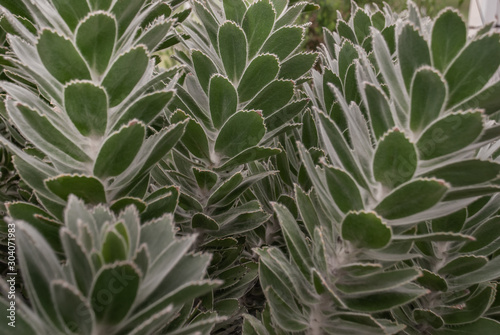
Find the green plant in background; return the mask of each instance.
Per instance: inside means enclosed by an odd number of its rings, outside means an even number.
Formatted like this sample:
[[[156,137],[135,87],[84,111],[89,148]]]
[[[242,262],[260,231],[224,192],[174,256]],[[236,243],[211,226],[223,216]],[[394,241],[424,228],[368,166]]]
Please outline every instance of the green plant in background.
[[[64,213],[64,226],[59,233],[66,260],[62,265],[53,249],[33,226],[21,221],[16,223],[16,238],[19,249],[19,265],[28,294],[30,305],[20,301],[16,329],[1,323],[2,334],[128,334],[153,334],[161,330],[162,334],[193,334],[197,332],[207,333],[219,319],[214,315],[191,312],[193,299],[221,284],[217,281],[203,280],[210,259],[209,255],[187,253],[197,236],[180,239],[176,237],[171,215],[165,215],[152,221],[140,223],[138,210],[129,206],[116,217],[108,207],[100,205],[88,210],[81,201],[71,195]],[[2,308],[7,308],[10,303],[1,297]]]
[[[500,332],[500,302],[496,299],[499,263],[500,126],[497,121],[500,109],[500,84],[494,76],[500,62],[500,37],[487,27],[470,39],[463,18],[451,8],[430,19],[411,0],[406,10],[380,4],[364,8],[352,4],[350,19],[339,17],[334,27],[324,24],[324,43],[314,52],[303,52],[308,24],[299,24],[301,13],[321,13],[313,2],[286,0],[204,0],[182,1],[88,1],[0,1],[5,10],[0,23],[8,38],[0,56],[6,109],[1,111],[4,166],[0,183],[7,216],[1,229],[7,239],[15,227],[19,268],[17,329],[2,323],[2,332],[34,334],[353,334],[496,334]],[[158,51],[174,54],[179,67],[162,71],[157,60]],[[8,307],[9,282],[1,281],[1,306]],[[181,46],[176,52],[169,47],[179,42]]]

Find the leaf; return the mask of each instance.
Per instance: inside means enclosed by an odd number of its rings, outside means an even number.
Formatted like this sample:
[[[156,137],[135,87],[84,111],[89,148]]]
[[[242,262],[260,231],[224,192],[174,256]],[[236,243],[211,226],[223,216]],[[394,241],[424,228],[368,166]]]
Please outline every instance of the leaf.
[[[244,335],[269,335],[269,334],[264,326],[258,319],[253,316],[248,314],[244,314],[243,316],[244,318],[242,331]]]
[[[464,46],[467,38],[466,25],[459,13],[452,9],[448,9],[440,13],[440,14],[435,20],[432,30],[431,45],[433,61],[433,66],[439,70],[444,72],[447,67]]]
[[[309,104],[309,100],[305,99],[293,101],[281,109],[269,116],[265,119],[265,123],[268,131],[273,131],[282,127],[303,111],[305,107]]]
[[[217,21],[212,14],[205,5],[205,2],[201,2],[197,0],[193,2],[194,7],[196,14],[197,14],[206,30],[211,43],[216,49],[217,43],[217,33],[218,25]]]
[[[170,37],[169,33],[174,23],[174,19],[166,19],[159,16],[156,20],[151,23],[151,25],[146,28],[140,38],[136,43],[139,44],[145,45],[149,52],[155,52],[160,50],[164,47],[162,42]]]
[[[485,183],[499,176],[500,172],[500,164],[490,161],[483,161],[475,159],[470,160],[463,160],[459,162],[449,164],[431,171],[425,174],[426,176],[430,176],[445,180],[453,186],[469,186],[477,184]]]
[[[183,135],[181,139],[182,142],[186,147],[194,156],[205,159],[210,159],[210,151],[207,137],[203,128],[199,123],[185,114],[180,110],[172,115],[171,122],[178,122],[187,119],[189,120],[186,127]]]
[[[202,213],[197,213],[195,214],[194,214],[191,220],[191,227],[194,229],[199,229],[204,230],[215,231],[219,230],[219,226],[217,222],[208,216]]]
[[[86,79],[92,79],[88,68],[85,62],[80,55],[71,41],[55,32],[45,29],[40,33],[36,47],[42,62],[48,71],[59,81],[63,84],[72,80],[77,79],[83,80]]]
[[[252,59],[262,46],[264,42],[270,34],[274,24],[275,18],[275,12],[271,3],[264,0],[260,0],[251,4],[247,9],[242,21],[242,27],[248,40],[248,57]]]
[[[375,211],[383,217],[390,220],[402,218],[427,210],[437,204],[443,197],[448,190],[448,186],[443,181],[432,179],[416,179],[400,186],[394,190],[388,195],[375,207]]]
[[[380,293],[386,290],[390,290],[408,283],[420,276],[420,272],[413,268],[409,268],[405,269],[395,270],[376,273],[368,276],[353,278],[348,278],[338,281],[335,285],[339,290],[345,293],[350,294]]]
[[[228,179],[221,184],[217,189],[213,191],[208,200],[207,205],[214,204],[222,200],[232,191],[242,183],[243,179],[242,174],[238,172],[233,175]]]
[[[227,20],[230,20],[240,24],[242,20],[247,8],[244,1],[242,0],[223,0],[223,6],[225,15]]]
[[[132,205],[136,208],[139,213],[143,212],[146,208],[146,206],[147,206],[145,202],[138,198],[130,197],[123,197],[111,203],[110,208],[116,214],[118,214],[123,211],[127,207]]]
[[[436,119],[438,118],[444,106],[447,96],[447,91],[446,84],[443,77],[437,72],[430,68],[423,68],[418,70],[413,78],[411,89],[410,123],[411,130],[418,133],[424,129]]]
[[[358,8],[355,13],[352,20],[354,28],[354,32],[356,36],[358,43],[361,44],[364,40],[366,37],[370,35],[371,20],[367,13],[363,10],[359,8]]]
[[[126,260],[127,258],[128,251],[125,239],[115,230],[108,230],[105,234],[102,241],[101,252],[102,258],[104,262],[108,264],[112,264],[117,262]]]
[[[446,292],[448,289],[448,285],[445,279],[439,275],[432,272],[426,269],[421,269],[422,273],[423,274],[415,281],[423,287],[428,289],[434,292],[438,291],[442,292]]]
[[[49,190],[64,200],[67,201],[70,194],[73,194],[87,203],[92,204],[106,203],[106,196],[104,187],[99,180],[91,176],[77,175],[61,175],[56,177],[44,180],[45,184]]]
[[[317,53],[298,53],[280,64],[281,65],[278,77],[282,79],[287,79],[296,80],[308,73],[316,62],[318,55]]]
[[[489,55],[500,54],[500,42],[496,35],[488,35],[468,44],[465,48],[454,60],[445,73],[445,77],[449,87],[449,99],[446,107],[453,106],[469,97],[480,90],[490,79],[500,66],[500,58],[494,57],[489,57]]]
[[[275,155],[280,153],[281,151],[280,149],[276,148],[262,147],[257,146],[246,149],[215,169],[221,171],[225,170],[229,170],[241,165],[244,164],[264,159]]]
[[[129,50],[118,57],[111,66],[102,82],[102,86],[105,87],[109,98],[109,103],[110,107],[114,107],[123,101],[132,91],[146,71],[149,61],[147,51],[144,46],[139,46]]]
[[[337,168],[328,166],[324,167],[326,182],[331,195],[339,209],[345,213],[346,213],[352,210],[360,210],[364,208],[363,201],[358,186],[349,174]]]
[[[354,62],[359,56],[357,51],[353,44],[348,40],[344,40],[339,52],[338,57],[339,77],[344,84],[346,75],[348,69]]]
[[[444,324],[444,322],[442,318],[437,314],[430,310],[428,310],[417,308],[418,309],[414,309],[412,314],[414,319],[418,324],[427,325],[428,325],[435,329],[441,328]]]
[[[218,175],[215,173],[209,170],[202,170],[195,167],[192,169],[196,180],[198,187],[203,190],[210,190],[214,187],[218,180]]]
[[[272,312],[273,318],[278,324],[282,329],[293,332],[302,331],[308,329],[308,321],[303,318],[299,311],[293,309],[284,302],[282,297],[279,296],[271,286],[266,289],[267,293],[266,296],[270,307]]]
[[[72,332],[84,335],[91,335],[95,325],[95,319],[88,302],[82,293],[76,288],[72,286],[66,281],[58,280],[51,283],[50,290],[54,300],[54,304],[58,311],[58,315],[60,316],[64,323]]]
[[[102,87],[96,86],[90,82],[77,81],[69,83],[64,89],[64,106],[67,113],[72,122],[82,135],[87,136],[103,136],[106,130],[108,114],[107,101],[107,97],[106,93]]]
[[[419,158],[423,160],[428,160],[452,153],[465,148],[476,140],[483,131],[483,113],[479,111],[472,111],[468,112],[450,113],[444,117],[432,123],[422,134],[416,143],[419,154]]]
[[[474,322],[463,325],[456,326],[452,328],[447,328],[434,330],[434,335],[469,335],[473,333],[484,335],[497,335],[500,331],[500,322],[495,320],[482,317],[484,318],[480,318]]]
[[[134,119],[136,119],[142,122],[146,125],[150,124],[163,110],[165,107],[171,100],[174,95],[174,91],[169,90],[167,91],[159,91],[144,95],[136,101],[122,114],[117,122],[113,126],[112,130],[118,130],[122,126],[127,124]]]
[[[381,90],[372,84],[366,83],[364,87],[365,95],[366,99],[365,104],[369,112],[370,119],[371,123],[371,127],[376,138],[378,139],[384,135],[389,129],[392,129],[395,125],[387,97],[385,95]]]
[[[121,128],[116,132],[112,133],[106,140],[102,146],[98,154],[94,164],[93,173],[100,178],[112,177],[118,175],[127,169],[132,162],[142,146],[145,134],[145,129],[143,124],[132,121],[128,125]]]
[[[129,311],[134,303],[142,276],[139,270],[133,263],[127,262],[119,262],[114,264],[103,266],[97,274],[92,287],[89,299],[97,321],[103,324],[117,324],[122,321]],[[112,287],[111,283],[116,283]]]
[[[459,256],[450,261],[438,270],[438,274],[443,275],[461,276],[462,275],[473,272],[479,269],[488,263],[488,259],[484,256],[464,255],[463,256]]]
[[[312,266],[313,268],[310,250],[309,246],[306,243],[305,237],[301,231],[296,221],[288,209],[284,206],[277,203],[273,203],[273,208],[278,218],[282,229],[288,249],[293,259],[302,272],[307,277],[309,277]]]
[[[373,173],[375,180],[381,183],[390,189],[398,186],[410,180],[413,176],[417,168],[417,153],[414,144],[401,132],[396,129],[385,134],[381,139],[375,151],[373,162]]]
[[[337,23],[337,27],[336,28],[339,35],[352,42],[353,44],[357,44],[356,36],[355,35],[353,31],[348,24],[344,21],[339,19]]]
[[[220,153],[228,157],[232,157],[249,148],[258,144],[264,135],[266,130],[264,124],[264,122],[261,115],[254,111],[240,111],[235,114],[223,125],[215,143],[215,151]]]
[[[192,61],[194,69],[200,85],[207,94],[209,85],[210,80],[213,75],[217,73],[217,69],[210,58],[202,52],[198,50],[193,50],[191,54]]]
[[[476,228],[471,234],[475,239],[474,241],[470,241],[467,243],[465,243],[459,251],[463,253],[470,253],[476,251],[485,247],[492,243],[496,240],[500,238],[500,234],[498,232],[498,226],[500,223],[500,216],[495,216],[490,218]]]
[[[408,284],[389,291],[380,292],[368,295],[348,297],[343,299],[346,305],[351,309],[364,312],[377,312],[391,309],[398,306],[404,305],[428,293],[428,291],[421,288],[414,284]]]
[[[431,61],[429,49],[427,43],[419,31],[414,28],[412,24],[407,24],[402,29],[398,37],[398,53],[399,63],[405,84],[407,89],[409,89],[416,70],[425,65],[431,65]]]
[[[342,238],[349,241],[359,248],[378,249],[385,247],[390,242],[392,235],[392,230],[383,222],[381,218],[374,213],[368,212],[351,212],[347,214],[342,222]]]
[[[245,71],[238,86],[239,103],[244,102],[249,100],[274,79],[278,73],[280,68],[278,60],[275,55],[265,54],[264,55],[260,55],[254,58],[245,70]]]
[[[228,21],[220,26],[218,34],[219,51],[224,68],[228,78],[234,83],[238,82],[242,75],[247,63],[247,42],[245,34],[241,28],[233,22]]]
[[[210,79],[209,90],[209,99],[211,119],[215,128],[219,129],[232,115],[236,113],[238,104],[238,96],[235,88],[227,78],[219,75],[215,75]]]
[[[272,33],[270,37],[267,39],[262,48],[261,53],[266,53],[275,54],[279,59],[281,61],[285,59],[295,50],[299,47],[303,40],[304,36],[304,28],[297,26],[286,26],[279,29]]]
[[[75,35],[75,42],[80,52],[92,71],[95,71],[99,74],[103,74],[106,70],[114,50],[116,36],[117,24],[114,18],[110,14],[103,12],[95,12],[85,18],[79,25]]]
[[[248,104],[245,108],[251,110],[261,110],[263,117],[267,117],[283,107],[292,99],[294,92],[294,82],[287,80],[274,80],[255,96]]]

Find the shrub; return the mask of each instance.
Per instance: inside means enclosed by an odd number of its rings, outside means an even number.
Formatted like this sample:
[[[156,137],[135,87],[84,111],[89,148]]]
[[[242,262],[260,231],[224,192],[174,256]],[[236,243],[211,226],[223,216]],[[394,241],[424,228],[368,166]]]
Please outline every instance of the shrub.
[[[4,75],[5,107],[1,137],[5,166],[0,185],[8,214],[2,226],[6,256],[14,237],[22,285],[18,285],[17,329],[3,323],[2,333],[73,334],[447,334],[500,332],[496,284],[499,276],[499,138],[500,84],[494,76],[500,65],[500,37],[487,27],[469,39],[463,18],[455,10],[445,9],[433,19],[423,16],[412,1],[402,13],[394,13],[389,7],[366,9],[355,7],[349,21],[339,19],[335,31],[324,30],[325,43],[315,52],[301,52],[307,26],[295,24],[301,12],[317,9],[313,3],[285,0],[192,0],[187,10],[183,1],[89,1],[24,0],[20,2],[0,1],[6,12],[0,22],[7,35],[6,48],[0,57]],[[184,46],[174,52],[180,67],[158,68],[157,53],[180,43]],[[12,285],[2,279],[2,306],[8,307]],[[118,272],[130,279],[117,290],[110,288]],[[16,270],[6,261],[5,274]]]

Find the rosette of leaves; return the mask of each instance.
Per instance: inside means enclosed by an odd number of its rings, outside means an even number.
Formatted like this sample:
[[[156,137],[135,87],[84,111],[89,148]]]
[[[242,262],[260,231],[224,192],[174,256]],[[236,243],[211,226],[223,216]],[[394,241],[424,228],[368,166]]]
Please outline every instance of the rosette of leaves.
[[[137,209],[131,205],[116,216],[107,206],[99,205],[90,209],[74,196],[70,196],[64,215],[65,226],[59,231],[65,258],[62,263],[46,240],[32,225],[22,221],[16,221],[16,238],[20,271],[30,302],[30,306],[17,298],[17,311],[16,328],[9,327],[5,322],[2,326],[2,334],[97,334],[209,334],[213,324],[222,320],[213,313],[202,314],[192,311],[193,300],[218,286],[220,282],[203,279],[211,257],[207,254],[193,254],[188,252],[197,236],[185,237],[181,239],[176,237],[171,213],[150,221],[141,223]],[[3,306],[9,305],[4,296],[0,300]]]
[[[426,254],[422,264],[410,261],[422,257],[422,251],[413,246],[425,243],[441,246],[470,246],[477,229],[494,218],[487,217],[464,230],[430,230],[420,223],[454,214],[483,196],[498,193],[499,163],[478,149],[499,140],[498,125],[488,118],[498,111],[498,83],[489,81],[500,65],[500,59],[476,56],[486,50],[494,54],[500,53],[500,41],[497,34],[483,32],[471,40],[467,40],[465,23],[454,10],[445,10],[432,23],[432,30],[421,34],[412,15],[396,24],[396,49],[391,53],[383,34],[372,28],[373,54],[371,58],[362,48],[341,40],[338,62],[325,62],[324,67],[336,74],[343,63],[345,69],[352,68],[357,99],[345,93],[346,81],[315,81],[311,98],[316,101],[315,93],[331,90],[345,121],[345,132],[331,114],[331,105],[314,107],[316,124],[324,157],[315,157],[317,151],[298,144],[301,159],[309,179],[310,187],[296,187],[296,199],[300,222],[283,205],[275,205],[289,254],[277,248],[260,249],[260,279],[270,307],[271,319],[265,320],[264,326],[270,322],[288,332],[301,331],[308,333],[397,333],[405,327],[380,313],[400,306],[411,311],[435,297],[432,272],[425,262],[438,263],[438,259]],[[462,319],[462,323],[477,322],[478,327],[498,330],[498,323],[480,318],[491,305],[496,292],[493,282],[498,276],[493,263],[481,282],[481,270],[463,275],[476,281],[459,284],[452,277],[453,293],[465,292],[458,304],[435,307],[441,312]],[[348,64],[341,56],[346,44],[358,53]],[[477,314],[461,317],[451,311],[458,306]],[[245,320],[249,331],[258,332],[255,318]],[[417,332],[426,328],[410,317]],[[453,332],[446,324],[443,333]],[[323,55],[321,60],[327,60],[332,55]],[[473,329],[473,323],[461,329]]]
[[[3,81],[0,85],[9,95],[6,103],[8,120],[34,148],[23,151],[4,138],[0,139],[15,155],[14,164],[24,182],[32,188],[47,217],[62,219],[62,211],[69,195],[73,193],[88,203],[110,203],[113,210],[118,211],[133,202],[142,211],[162,194],[147,195],[150,170],[173,146],[185,128],[185,122],[180,122],[156,131],[148,127],[152,121],[159,116],[174,94],[177,69],[165,71],[156,68],[153,53],[172,42],[175,19],[171,12],[180,2],[137,1],[89,2],[85,1],[67,2],[42,0],[38,2],[24,1],[18,3],[2,2],[5,12],[2,23],[8,34],[8,41],[12,51],[2,56],[3,64],[11,81]]]

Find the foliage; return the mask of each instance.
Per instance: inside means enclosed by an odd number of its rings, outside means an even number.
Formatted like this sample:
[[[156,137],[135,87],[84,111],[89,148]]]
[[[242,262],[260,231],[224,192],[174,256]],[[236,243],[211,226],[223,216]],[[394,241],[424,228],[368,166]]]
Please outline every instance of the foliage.
[[[17,327],[1,324],[2,333],[45,334],[427,334],[500,333],[500,317],[497,284],[499,276],[500,154],[500,85],[496,76],[500,61],[500,37],[487,26],[470,38],[461,14],[449,8],[433,18],[425,16],[411,0],[403,12],[384,5],[361,8],[353,3],[349,20],[339,17],[334,28],[323,26],[324,43],[314,52],[302,52],[309,24],[299,24],[301,14],[319,9],[313,2],[286,0],[191,0],[187,10],[183,1],[93,1],[25,0],[18,2],[0,0],[5,12],[0,25],[6,33],[5,47],[0,54],[5,105],[0,131],[1,151],[0,200],[8,214],[0,227],[3,253],[9,255],[8,241],[14,237],[21,282],[17,284]],[[157,52],[174,53],[179,66],[162,70],[158,65]],[[2,280],[0,301],[5,311],[10,302],[8,281]]]

